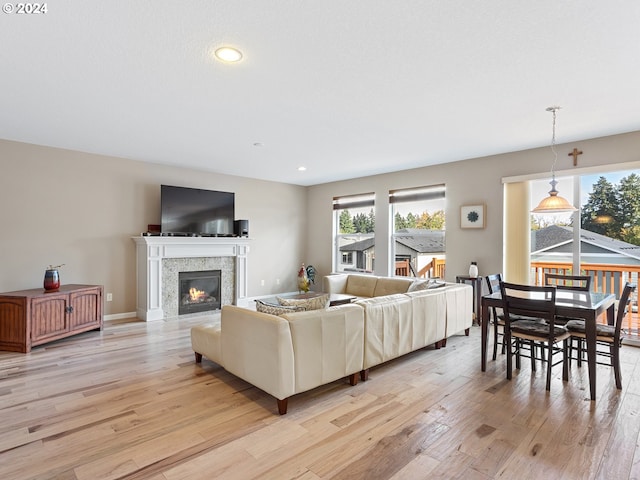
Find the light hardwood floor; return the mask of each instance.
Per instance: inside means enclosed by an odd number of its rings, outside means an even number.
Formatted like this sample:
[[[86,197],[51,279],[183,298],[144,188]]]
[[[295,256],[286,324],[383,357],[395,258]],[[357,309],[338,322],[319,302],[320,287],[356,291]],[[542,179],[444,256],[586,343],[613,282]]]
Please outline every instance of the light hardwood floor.
[[[150,479],[154,480],[201,479],[397,479],[448,478],[624,479],[640,477],[638,438],[640,427],[640,348],[622,348],[624,390],[616,391],[611,369],[598,366],[598,400],[589,403],[587,369],[574,366],[568,383],[562,383],[560,366],[556,367],[550,394],[545,391],[544,369],[532,375],[527,360],[512,381],[505,380],[503,355],[488,364],[487,373],[480,372],[480,328],[473,327],[470,337],[452,336],[446,348],[421,350],[371,370],[370,380],[352,387],[344,380],[290,398],[288,415],[277,416],[275,399],[205,359],[202,365],[195,364],[189,338],[189,327],[209,320],[201,316],[146,323],[133,320],[106,323],[104,331],[86,333],[35,349],[29,354],[0,352],[0,479]]]

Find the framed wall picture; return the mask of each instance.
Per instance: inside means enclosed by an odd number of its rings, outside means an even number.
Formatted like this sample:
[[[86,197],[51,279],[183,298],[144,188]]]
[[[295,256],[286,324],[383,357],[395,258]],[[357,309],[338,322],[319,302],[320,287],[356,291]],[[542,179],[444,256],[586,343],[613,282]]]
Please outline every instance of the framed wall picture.
[[[485,204],[478,204],[476,205],[466,205],[461,207],[461,228],[479,228],[481,229],[485,227]]]

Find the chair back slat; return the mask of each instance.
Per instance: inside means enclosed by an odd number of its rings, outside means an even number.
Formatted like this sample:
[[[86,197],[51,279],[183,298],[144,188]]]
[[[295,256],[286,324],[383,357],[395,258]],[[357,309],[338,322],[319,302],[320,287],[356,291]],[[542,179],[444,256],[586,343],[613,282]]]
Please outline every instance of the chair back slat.
[[[566,275],[549,273],[545,273],[545,285],[551,286],[551,285],[555,286],[559,289],[567,290],[586,291],[590,291],[591,287],[591,276],[585,275],[586,276],[578,275]]]

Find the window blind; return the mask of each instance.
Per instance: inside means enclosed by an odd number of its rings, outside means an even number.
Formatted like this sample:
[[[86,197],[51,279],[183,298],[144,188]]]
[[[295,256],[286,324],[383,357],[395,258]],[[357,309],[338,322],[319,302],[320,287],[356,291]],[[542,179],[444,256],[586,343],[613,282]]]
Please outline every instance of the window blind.
[[[389,191],[389,204],[399,203],[421,201],[445,198],[445,184],[440,184],[438,185],[393,190]]]
[[[367,194],[362,194],[346,196],[336,197],[333,198],[333,210],[338,210],[358,208],[365,207],[373,207],[375,204],[375,193],[365,193]]]

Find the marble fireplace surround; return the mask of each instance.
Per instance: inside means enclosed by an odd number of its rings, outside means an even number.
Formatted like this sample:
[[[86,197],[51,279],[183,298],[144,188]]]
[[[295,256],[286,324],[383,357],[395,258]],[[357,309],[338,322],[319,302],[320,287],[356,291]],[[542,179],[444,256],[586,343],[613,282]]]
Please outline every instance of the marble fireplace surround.
[[[247,292],[247,258],[249,250],[249,239],[242,237],[182,237],[141,236],[132,238],[136,244],[137,304],[137,317],[146,321],[156,320],[178,315],[178,271],[188,271],[221,270],[222,305],[233,304],[246,307],[248,303]]]

